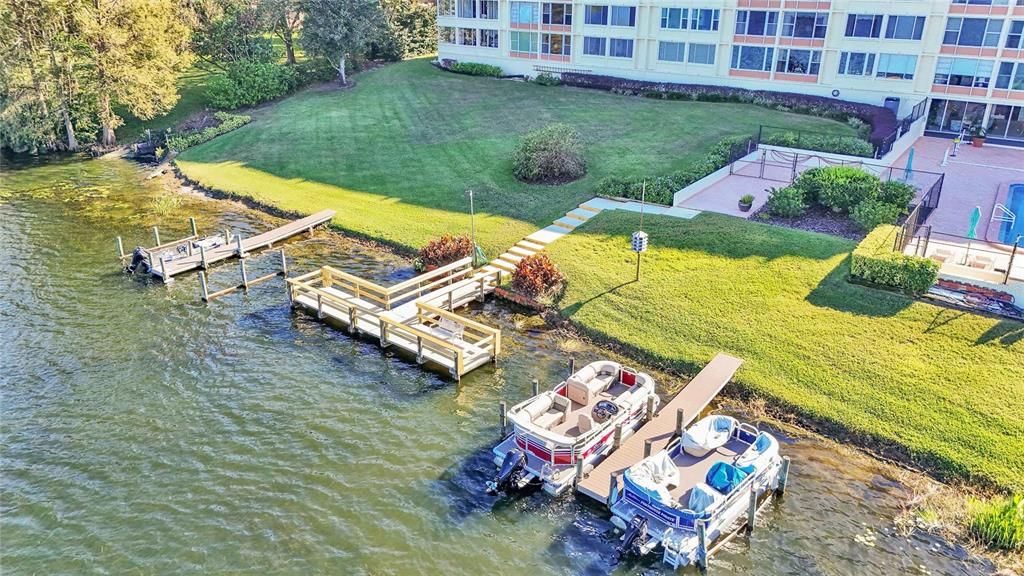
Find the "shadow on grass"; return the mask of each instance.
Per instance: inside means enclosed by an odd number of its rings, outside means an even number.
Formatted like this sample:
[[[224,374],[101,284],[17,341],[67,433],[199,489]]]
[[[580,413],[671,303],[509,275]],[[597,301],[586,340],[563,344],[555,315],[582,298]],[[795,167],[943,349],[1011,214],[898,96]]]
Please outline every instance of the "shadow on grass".
[[[594,295],[584,300],[576,302],[567,307],[562,310],[562,315],[566,317],[572,317],[584,306],[602,297],[615,292],[619,289],[634,283],[637,281],[635,280],[621,283],[602,292]]]
[[[816,306],[863,316],[878,317],[892,317],[909,307],[914,301],[908,296],[866,286],[854,284],[849,281],[849,259],[845,258],[806,296],[806,301]],[[929,327],[929,331],[936,327],[933,320],[933,325]],[[953,319],[941,320],[942,324]]]
[[[1008,320],[1001,320],[980,336],[976,341],[977,344],[985,344],[993,341],[997,341],[1002,345],[1008,347],[1016,344],[1024,340],[1024,323]]]

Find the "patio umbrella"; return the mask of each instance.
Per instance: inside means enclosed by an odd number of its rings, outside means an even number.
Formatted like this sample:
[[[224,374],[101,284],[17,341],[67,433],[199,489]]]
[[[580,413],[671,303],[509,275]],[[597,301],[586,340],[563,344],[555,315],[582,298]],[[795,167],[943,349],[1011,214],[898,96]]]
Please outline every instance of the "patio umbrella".
[[[981,210],[979,206],[976,206],[971,213],[969,224],[969,229],[967,235],[967,239],[977,239],[977,227],[980,221],[981,217]]]
[[[904,176],[904,180],[907,181],[911,180],[912,176],[912,167],[915,151],[913,147],[912,147],[909,152],[906,166]]]

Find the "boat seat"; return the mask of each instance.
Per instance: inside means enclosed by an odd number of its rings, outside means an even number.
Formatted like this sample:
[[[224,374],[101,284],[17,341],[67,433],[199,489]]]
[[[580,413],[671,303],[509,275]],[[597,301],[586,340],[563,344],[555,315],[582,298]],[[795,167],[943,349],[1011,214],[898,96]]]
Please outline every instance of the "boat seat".
[[[585,413],[580,413],[578,420],[577,427],[580,433],[589,432],[593,427],[593,421],[590,415]]]
[[[533,410],[528,410],[531,416],[532,422],[539,427],[549,430],[555,426],[565,422],[571,409],[571,403],[569,399],[559,395],[552,396],[554,397],[546,396],[542,399],[546,402],[540,403],[536,401],[527,406],[527,409],[534,408]],[[546,405],[542,412],[539,410]],[[534,411],[540,412],[535,414]]]
[[[584,406],[590,405],[596,396],[607,389],[616,375],[611,375],[599,374],[592,366],[587,366],[569,378],[566,386],[568,399]]]

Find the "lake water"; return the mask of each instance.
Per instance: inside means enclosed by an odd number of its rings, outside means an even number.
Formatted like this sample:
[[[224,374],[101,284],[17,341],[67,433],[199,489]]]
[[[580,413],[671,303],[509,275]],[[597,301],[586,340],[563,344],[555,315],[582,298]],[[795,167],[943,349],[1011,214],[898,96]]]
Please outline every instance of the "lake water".
[[[247,235],[278,223],[232,204],[167,193],[138,166],[121,160],[5,164],[0,185],[0,533],[0,560],[5,574],[133,573],[396,574],[588,574],[661,572],[660,557],[611,565],[613,542],[606,512],[573,496],[553,499],[539,492],[514,500],[487,497],[481,488],[494,472],[489,451],[497,439],[498,401],[525,399],[535,377],[550,386],[564,376],[568,349],[583,363],[598,358],[598,351],[564,339],[535,320],[490,303],[472,312],[504,329],[505,350],[496,367],[482,367],[457,384],[289,309],[280,278],[207,306],[199,301],[198,279],[187,274],[169,287],[123,275],[116,260],[114,236],[125,236],[126,247],[151,243],[150,226],[159,224],[163,240],[186,235],[188,215],[196,215],[201,232],[229,226]],[[784,436],[784,452],[794,460],[789,493],[767,508],[751,538],[738,537],[711,561],[713,574],[972,574],[992,572],[992,567],[928,535],[899,536],[892,523],[906,494],[889,469],[866,457],[840,452],[824,440]],[[327,263],[388,283],[412,275],[407,262],[323,232],[287,245],[293,274]],[[228,263],[211,274],[214,288],[237,282],[237,266]],[[254,256],[250,276],[273,269],[274,255]]]

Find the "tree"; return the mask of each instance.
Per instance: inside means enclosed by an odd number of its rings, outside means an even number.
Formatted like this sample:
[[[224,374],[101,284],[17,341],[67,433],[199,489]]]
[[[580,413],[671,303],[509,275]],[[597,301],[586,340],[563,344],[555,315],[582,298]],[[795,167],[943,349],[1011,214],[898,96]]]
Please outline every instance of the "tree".
[[[396,60],[408,57],[434,53],[437,49],[436,7],[431,3],[420,0],[380,0],[386,23],[386,29],[374,43],[371,50],[373,57]]]
[[[295,47],[295,37],[303,20],[301,0],[260,0],[260,8],[266,29],[270,30],[281,39],[285,49],[287,63],[291,65],[296,64]]]
[[[346,58],[354,54],[362,54],[379,35],[384,28],[383,13],[377,0],[303,0],[305,18],[303,22],[302,45],[311,56],[323,57],[336,65],[341,83],[347,83],[345,68]]]
[[[92,0],[76,11],[75,24],[82,42],[88,48],[102,134],[101,143],[109,146],[115,143],[115,129],[124,122],[113,110],[114,103],[123,106],[136,117],[146,120],[169,111],[178,100],[176,81],[178,74],[192,62],[189,46],[189,29],[179,16],[174,0]]]
[[[54,15],[41,0],[3,0],[0,4],[0,34],[5,40],[5,48],[0,54],[0,135],[0,143],[17,151],[34,151],[56,148],[56,125],[52,112],[54,105],[54,95],[47,73],[45,31]]]
[[[226,71],[231,65],[243,62],[271,62],[275,58],[272,42],[264,33],[271,30],[262,3],[248,2],[240,0],[196,0],[187,7],[193,30],[191,41],[194,53],[203,65]]]

